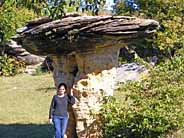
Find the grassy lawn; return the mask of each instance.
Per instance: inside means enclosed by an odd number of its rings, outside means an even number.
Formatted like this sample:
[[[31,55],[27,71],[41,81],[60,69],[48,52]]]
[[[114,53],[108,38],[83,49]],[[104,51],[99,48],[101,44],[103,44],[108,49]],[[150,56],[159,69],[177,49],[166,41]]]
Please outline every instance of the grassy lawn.
[[[23,74],[13,77],[0,77],[0,138],[53,138],[53,130],[52,126],[48,122],[48,111],[50,103],[52,97],[55,93],[55,89],[53,80],[51,74],[46,74],[37,76],[33,76]]]
[[[53,138],[54,132],[52,124],[48,124],[48,112],[52,96],[55,94],[55,88],[53,79],[51,74],[45,74],[37,76],[32,76],[23,74],[12,77],[0,77],[0,138]],[[116,90],[115,97],[121,101],[125,98],[123,94],[117,91]],[[180,133],[178,137],[174,138],[184,138],[184,134]]]

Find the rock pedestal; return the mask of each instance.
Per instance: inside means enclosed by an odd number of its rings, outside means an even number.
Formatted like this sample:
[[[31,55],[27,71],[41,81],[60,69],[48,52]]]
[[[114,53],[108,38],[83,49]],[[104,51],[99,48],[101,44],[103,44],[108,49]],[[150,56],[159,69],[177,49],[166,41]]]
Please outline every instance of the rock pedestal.
[[[101,103],[103,95],[113,95],[114,83],[115,83],[116,69],[115,67],[118,65],[118,51],[119,47],[114,48],[112,47],[98,49],[91,51],[83,53],[77,53],[69,54],[65,56],[53,56],[52,58],[54,66],[54,78],[56,86],[62,82],[66,82],[69,87],[74,89],[75,96],[78,101],[73,107],[75,117],[71,112],[70,120],[76,120],[70,122],[70,129],[75,130],[79,138],[98,138],[98,134],[99,130],[98,126],[99,124],[93,116],[96,111],[97,113],[100,108]]]
[[[67,138],[101,138],[101,126],[100,122],[95,115],[100,109],[100,104],[101,106],[103,96],[108,95],[113,95],[113,91],[116,77],[116,68],[118,64],[118,53],[120,48],[135,43],[139,40],[149,36],[158,29],[159,23],[153,20],[140,19],[132,17],[119,16],[115,17],[109,16],[83,16],[73,17],[67,16],[60,20],[52,21],[46,17],[35,20],[28,23],[26,29],[21,32],[15,40],[22,44],[29,52],[40,55],[49,55],[52,59],[54,68],[53,75],[56,87],[62,82],[66,83],[69,88],[74,88],[74,95],[77,100],[76,104],[72,107],[69,108],[70,117],[67,134]]]

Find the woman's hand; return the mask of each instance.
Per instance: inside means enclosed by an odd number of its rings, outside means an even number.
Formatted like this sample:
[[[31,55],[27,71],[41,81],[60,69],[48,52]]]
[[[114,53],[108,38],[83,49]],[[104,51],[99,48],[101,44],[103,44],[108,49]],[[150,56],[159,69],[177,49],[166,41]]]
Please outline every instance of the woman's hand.
[[[71,96],[73,96],[73,88],[71,88],[70,93]]]
[[[52,119],[48,119],[48,123],[52,123]]]

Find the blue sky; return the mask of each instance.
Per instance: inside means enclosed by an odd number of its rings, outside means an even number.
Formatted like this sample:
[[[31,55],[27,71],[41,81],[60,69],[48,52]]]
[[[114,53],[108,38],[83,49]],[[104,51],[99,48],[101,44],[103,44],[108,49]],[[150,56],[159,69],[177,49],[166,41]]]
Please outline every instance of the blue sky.
[[[106,6],[108,10],[112,10],[112,7],[110,7],[114,4],[113,1],[115,0],[106,0]]]

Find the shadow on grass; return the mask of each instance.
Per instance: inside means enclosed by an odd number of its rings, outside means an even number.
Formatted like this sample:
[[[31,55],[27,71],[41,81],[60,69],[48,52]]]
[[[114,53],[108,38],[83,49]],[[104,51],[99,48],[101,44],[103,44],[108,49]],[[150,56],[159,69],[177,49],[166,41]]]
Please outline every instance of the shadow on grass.
[[[54,136],[54,130],[52,125],[46,124],[39,124],[41,125],[37,124],[0,124],[0,138],[53,138]]]
[[[46,88],[39,88],[35,90],[38,91],[44,91],[46,93],[50,91],[56,91],[56,88],[54,87],[50,87]]]

